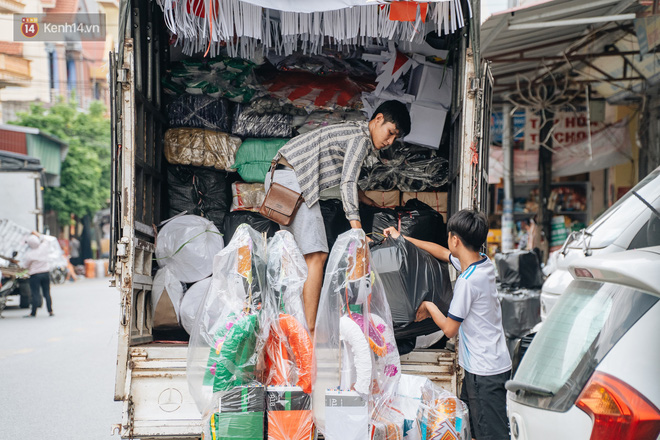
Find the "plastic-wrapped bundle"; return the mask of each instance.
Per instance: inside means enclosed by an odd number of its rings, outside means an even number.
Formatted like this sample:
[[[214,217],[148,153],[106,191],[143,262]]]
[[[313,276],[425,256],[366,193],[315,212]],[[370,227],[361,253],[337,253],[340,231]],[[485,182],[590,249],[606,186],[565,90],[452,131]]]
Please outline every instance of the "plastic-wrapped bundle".
[[[417,422],[420,433],[422,439],[448,439],[467,440],[471,439],[469,418],[467,406],[459,399],[450,393],[428,382],[422,388],[422,402],[419,409],[417,417]]]
[[[441,214],[419,200],[412,199],[407,202],[405,206],[392,210],[376,210],[372,221],[371,230],[376,234],[382,234],[383,230],[388,227],[395,227],[403,234],[421,240],[434,242],[446,247],[447,241],[446,225]]]
[[[192,331],[188,350],[187,371],[189,389],[203,417],[218,406],[213,404],[221,395],[215,394],[248,384],[256,378],[255,368],[262,353],[269,326],[268,316],[260,313],[262,300],[266,289],[266,268],[265,241],[259,233],[245,224],[237,229],[235,236],[221,252],[217,253],[213,261],[213,276],[212,283],[198,311]]]
[[[420,322],[414,322],[417,310],[423,301],[432,301],[446,316],[453,296],[453,292],[446,263],[442,263],[428,253],[401,237],[396,239],[389,237],[379,243],[371,246],[372,260],[374,267],[380,275],[392,314],[394,326],[394,333],[397,338],[411,337],[429,334],[439,329],[430,318]]]
[[[211,285],[212,278],[208,277],[193,284],[185,293],[181,301],[180,310],[180,323],[188,334],[191,334],[199,307]]]
[[[330,254],[318,309],[315,336],[315,352],[317,364],[315,383],[313,394],[316,427],[323,433],[326,428],[326,417],[325,406],[327,390],[338,390],[344,393],[357,392],[356,397],[366,400],[370,418],[375,420],[379,408],[393,396],[400,373],[400,362],[392,327],[392,319],[383,286],[377,273],[373,268],[365,234],[362,230],[353,229],[339,236]]]
[[[173,128],[166,131],[164,141],[164,150],[167,161],[171,164],[176,164],[211,167],[222,170],[232,171],[231,166],[235,159],[237,151],[241,144],[240,138],[221,132],[198,128]]]
[[[238,173],[245,182],[254,182],[263,183],[266,175],[270,168],[273,159],[281,147],[287,143],[288,139],[280,139],[275,138],[271,139],[245,139],[238,151],[236,155],[234,164],[232,166],[237,169]]]
[[[528,251],[516,250],[516,251],[505,253],[499,253],[495,255],[495,263],[497,267],[499,278],[503,287],[524,288],[540,288],[543,283],[543,275],[537,255],[532,251]]]
[[[263,183],[252,183],[234,182],[232,185],[232,200],[231,211],[253,211],[257,212],[262,204],[265,197],[265,189]]]
[[[176,279],[182,282],[189,283],[198,281],[211,275],[213,271],[213,256],[224,248],[224,244],[222,236],[212,222],[199,216],[185,215],[174,219],[165,224],[158,234],[155,254],[160,266],[168,268]]]
[[[180,281],[176,278],[168,267],[164,267],[159,269],[153,279],[152,291],[153,329],[171,329],[179,327],[180,305],[184,293],[183,286]]]
[[[420,431],[417,420],[417,415],[420,407],[422,395],[422,388],[433,385],[428,378],[421,376],[402,374],[400,379],[395,398],[392,405],[396,410],[400,412],[404,420],[404,430],[403,435],[406,440],[421,440]]]
[[[202,416],[203,434],[202,438],[212,440],[252,440],[264,438],[264,424],[266,409],[266,396],[265,387],[255,382],[247,385],[234,388],[230,390],[216,393],[212,411]]]
[[[385,159],[386,152],[381,153],[381,161],[370,168],[365,170],[359,182],[360,187],[364,190],[374,190],[387,191],[395,189],[407,192],[417,192],[434,190],[446,184],[448,179],[448,161],[427,149],[407,146],[392,152],[393,156]]]
[[[518,289],[507,291],[498,290],[498,298],[500,302],[502,310],[502,323],[505,334],[507,338],[520,338],[529,333],[532,328],[541,321],[540,315],[541,303],[540,298],[541,294],[541,290]]]
[[[254,109],[237,106],[232,129],[232,134],[246,138],[291,138],[293,134],[292,116],[281,113],[260,113]]]
[[[224,99],[215,99],[209,96],[199,95],[183,94],[168,105],[168,117],[170,127],[179,127],[200,128],[224,132],[229,132],[231,128],[230,120],[231,114],[228,101]]]
[[[268,386],[269,403],[273,399],[274,408],[269,408],[268,429],[268,438],[274,440],[308,440],[312,432],[313,420],[311,405],[313,347],[306,323],[302,299],[302,289],[307,277],[307,265],[291,233],[279,230],[268,242],[268,259],[267,274],[268,288],[263,313],[272,314],[270,332],[265,346],[263,383]],[[276,405],[280,401],[284,401],[282,405]]]
[[[174,216],[184,211],[190,214],[199,215],[212,221],[221,232],[224,230],[224,218],[229,206],[226,188],[226,173],[209,169],[178,165],[168,167],[167,181],[168,187],[169,215]]]
[[[238,227],[242,224],[247,224],[258,232],[261,233],[265,232],[268,237],[272,237],[280,228],[278,224],[264,217],[260,214],[256,212],[246,211],[235,211],[227,214],[224,220],[225,240],[230,241]]]

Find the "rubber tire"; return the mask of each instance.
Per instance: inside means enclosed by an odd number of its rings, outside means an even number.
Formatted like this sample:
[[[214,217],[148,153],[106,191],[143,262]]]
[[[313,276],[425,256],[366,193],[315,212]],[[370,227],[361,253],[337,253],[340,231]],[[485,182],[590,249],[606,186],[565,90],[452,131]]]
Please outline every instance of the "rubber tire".
[[[29,284],[29,280],[25,280],[21,279],[22,280],[18,280],[18,288],[20,296],[20,300],[19,305],[21,309],[30,308],[31,304],[31,292]]]

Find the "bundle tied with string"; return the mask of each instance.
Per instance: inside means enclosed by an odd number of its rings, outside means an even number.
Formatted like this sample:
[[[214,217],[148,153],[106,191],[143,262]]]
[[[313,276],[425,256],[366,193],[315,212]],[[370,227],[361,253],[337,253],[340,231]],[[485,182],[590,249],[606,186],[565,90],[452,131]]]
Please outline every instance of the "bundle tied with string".
[[[156,243],[156,259],[160,267],[167,267],[173,276],[181,282],[190,283],[198,281],[211,275],[213,269],[212,262],[215,254],[223,249],[224,245],[222,236],[214,224],[205,218],[193,215],[186,215],[169,220],[159,232]]]
[[[188,347],[187,374],[189,389],[202,415],[204,429],[206,434],[211,416],[218,407],[218,401],[224,392],[252,383],[256,377],[256,367],[262,355],[269,326],[269,315],[261,313],[266,286],[266,266],[265,241],[262,235],[246,225],[240,225],[230,243],[213,258],[213,277],[209,288],[196,314]]]
[[[400,361],[394,338],[391,314],[380,278],[371,265],[371,257],[363,230],[353,229],[339,236],[330,254],[318,309],[315,336],[315,351],[317,362],[317,371],[313,393],[315,423],[320,432],[333,431],[334,410],[326,416],[326,399],[342,401],[342,396],[335,397],[339,394],[355,393],[367,404],[369,421],[379,418],[379,412],[393,396],[400,374]]]
[[[312,372],[313,362],[313,347],[306,323],[302,299],[302,289],[307,277],[307,267],[302,254],[298,248],[292,234],[286,231],[279,231],[268,241],[268,265],[267,272],[268,288],[265,299],[264,312],[270,315],[270,332],[265,347],[264,354],[265,366],[261,380],[267,387],[269,405],[268,428],[268,438],[274,440],[306,440],[312,437],[313,419],[311,409]]]

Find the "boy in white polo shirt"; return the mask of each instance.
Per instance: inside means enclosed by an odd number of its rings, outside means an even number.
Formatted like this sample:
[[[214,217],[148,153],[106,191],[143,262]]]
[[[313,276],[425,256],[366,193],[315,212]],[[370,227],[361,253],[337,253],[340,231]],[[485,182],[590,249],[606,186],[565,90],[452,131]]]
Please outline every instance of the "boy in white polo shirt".
[[[447,224],[449,250],[435,243],[404,237],[418,247],[427,251],[440,260],[450,262],[461,274],[455,282],[453,299],[446,317],[432,302],[424,302],[418,309],[416,319],[418,321],[431,317],[449,339],[459,333],[459,364],[466,370],[460,398],[467,404],[469,410],[472,436],[478,440],[502,440],[510,438],[506,408],[506,392],[504,384],[510,378],[511,362],[502,325],[501,309],[496,290],[494,266],[487,256],[479,251],[486,240],[488,231],[487,220],[484,214],[476,211],[462,210],[451,217]],[[383,234],[398,237],[399,233],[393,228],[387,228]]]

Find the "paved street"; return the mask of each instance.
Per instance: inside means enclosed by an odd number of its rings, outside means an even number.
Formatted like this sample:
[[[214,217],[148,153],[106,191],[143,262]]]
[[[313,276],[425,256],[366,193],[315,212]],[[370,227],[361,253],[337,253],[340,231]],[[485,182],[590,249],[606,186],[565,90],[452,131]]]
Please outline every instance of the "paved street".
[[[119,305],[119,292],[109,286],[107,279],[80,279],[76,282],[51,287],[55,317],[49,317],[44,304],[36,319],[23,319],[29,309],[19,309],[15,298],[3,313],[4,319],[0,319],[0,440],[27,439],[60,439],[75,440],[120,439],[112,434],[112,425],[121,421],[121,403],[113,400],[117,342],[117,328]]]

